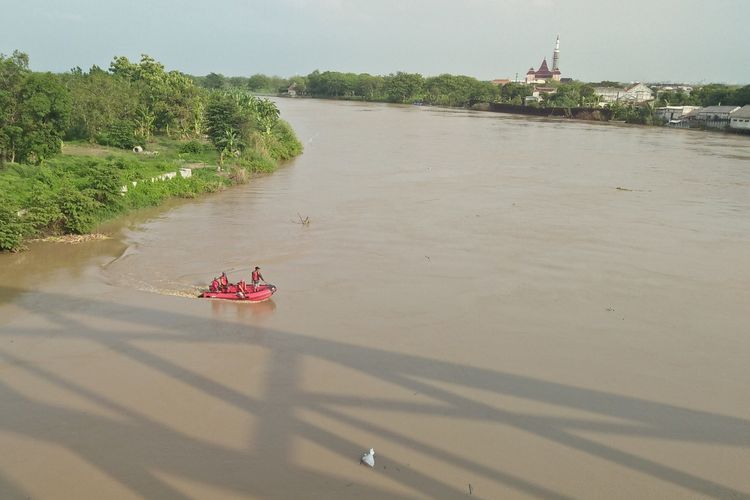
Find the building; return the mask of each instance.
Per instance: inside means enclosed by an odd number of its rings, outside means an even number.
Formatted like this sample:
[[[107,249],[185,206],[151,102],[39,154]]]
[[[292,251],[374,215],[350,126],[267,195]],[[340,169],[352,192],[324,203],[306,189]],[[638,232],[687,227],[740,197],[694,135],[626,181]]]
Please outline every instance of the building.
[[[666,106],[655,108],[654,113],[655,118],[659,119],[668,124],[673,125],[677,125],[685,114],[689,113],[700,108],[697,106]]]
[[[297,91],[297,86],[296,82],[292,82],[288,87],[285,94],[280,94],[289,97],[297,97],[298,92]]]
[[[706,121],[712,121],[725,120],[729,121],[730,116],[741,108],[738,106],[706,106],[708,107],[701,108],[697,110],[695,116],[697,120]]]
[[[626,88],[624,95],[620,98],[626,102],[639,103],[654,100],[654,92],[647,86],[641,83],[636,83]]]
[[[524,98],[524,103],[526,104],[543,102],[548,95],[556,93],[556,89],[553,87],[535,86],[531,95]]]
[[[681,92],[689,95],[692,92],[693,88],[692,86],[684,84],[672,83],[657,83],[653,84],[650,84],[650,88],[651,88],[657,92]]]
[[[736,111],[730,115],[730,128],[734,129],[745,130],[750,130],[750,105],[745,105],[740,109]]]
[[[545,57],[537,70],[532,67],[527,71],[526,76],[525,83],[530,84],[544,83],[548,80],[561,81],[561,72],[559,68],[559,61],[560,57],[559,52],[559,36],[558,34],[553,55],[553,66],[551,70],[549,68]]]
[[[511,82],[511,80],[509,79],[496,79],[491,81],[492,84],[498,86],[503,86]]]
[[[625,103],[640,103],[650,101],[654,99],[654,92],[648,87],[641,83],[636,83],[626,88],[608,87],[595,87],[594,92],[599,98],[602,105],[618,102]]]
[[[594,92],[599,98],[600,104],[607,104],[617,102],[622,94],[624,93],[624,89],[615,87],[595,87]]]
[[[683,127],[698,128],[704,128],[725,129],[731,126],[730,120],[741,107],[735,106],[707,106],[709,107],[699,108],[683,115],[681,119]]]

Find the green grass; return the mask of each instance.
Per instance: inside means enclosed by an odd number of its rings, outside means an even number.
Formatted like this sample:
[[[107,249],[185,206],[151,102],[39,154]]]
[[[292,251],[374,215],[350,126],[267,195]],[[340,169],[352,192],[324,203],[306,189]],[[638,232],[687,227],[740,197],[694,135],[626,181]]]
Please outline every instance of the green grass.
[[[250,145],[239,158],[233,158],[217,171],[219,155],[208,143],[197,141],[180,141],[158,136],[146,145],[146,152],[159,152],[152,155],[76,141],[66,143],[61,154],[38,165],[6,164],[0,168],[0,250],[15,251],[22,248],[24,239],[59,234],[83,234],[89,232],[99,223],[134,209],[158,205],[167,199],[176,197],[191,198],[203,193],[219,191],[227,186],[246,182],[253,174],[273,171],[281,162],[300,154],[302,147],[289,126],[281,121],[271,135],[254,134]],[[151,182],[152,178],[166,172],[175,172],[184,167],[192,168],[192,177],[182,178],[179,174],[171,180]],[[121,194],[122,185],[128,187],[127,193]]]

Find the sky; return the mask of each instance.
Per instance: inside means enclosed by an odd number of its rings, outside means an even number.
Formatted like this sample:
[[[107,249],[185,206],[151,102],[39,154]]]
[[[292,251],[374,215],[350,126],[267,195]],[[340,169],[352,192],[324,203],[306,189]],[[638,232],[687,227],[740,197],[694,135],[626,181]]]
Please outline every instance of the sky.
[[[62,72],[78,66],[86,70],[94,64],[107,69],[113,57],[122,55],[136,61],[146,53],[164,64],[168,68],[199,76],[214,72],[230,76],[249,76],[256,73],[281,76],[306,75],[315,69],[383,75],[399,71],[416,72],[429,76],[445,73],[470,75],[482,80],[523,77],[530,66],[538,67],[545,56],[550,64],[556,36],[560,36],[560,68],[563,76],[585,81],[724,83],[750,84],[750,0],[249,0],[134,0],[114,2],[107,0],[0,0],[0,53],[8,55],[16,49],[29,54],[32,70]]]

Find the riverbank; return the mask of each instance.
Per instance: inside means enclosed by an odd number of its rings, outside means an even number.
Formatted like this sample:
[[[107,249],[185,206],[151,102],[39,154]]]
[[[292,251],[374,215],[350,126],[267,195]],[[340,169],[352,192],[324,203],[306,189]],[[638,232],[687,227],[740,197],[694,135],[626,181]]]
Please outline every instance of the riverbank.
[[[750,199],[749,142],[730,135],[675,133],[643,128],[398,106],[288,99],[277,103],[307,148],[292,166],[216,195],[135,212],[111,224],[112,239],[76,245],[35,243],[27,253],[0,255],[0,405],[0,448],[13,451],[0,455],[0,498],[413,499],[418,498],[607,499],[748,498],[750,481],[742,465],[750,462],[747,309],[750,298]],[[232,280],[247,276],[255,264],[280,289],[268,303],[246,304],[181,297],[224,269]],[[374,447],[375,469],[359,465],[359,456]],[[294,223],[298,212],[314,221],[309,227]]]
[[[64,145],[62,154],[37,165],[7,164],[0,170],[0,251],[18,251],[24,249],[24,241],[48,237],[88,234],[100,224],[136,209],[158,205],[171,198],[192,198],[202,194],[220,191],[230,186],[248,182],[255,176],[272,172],[285,161],[301,154],[302,146],[289,125],[280,120],[270,134],[256,134],[254,143],[239,156],[223,157],[210,143],[196,140],[182,141],[157,136],[141,153],[79,141]]]

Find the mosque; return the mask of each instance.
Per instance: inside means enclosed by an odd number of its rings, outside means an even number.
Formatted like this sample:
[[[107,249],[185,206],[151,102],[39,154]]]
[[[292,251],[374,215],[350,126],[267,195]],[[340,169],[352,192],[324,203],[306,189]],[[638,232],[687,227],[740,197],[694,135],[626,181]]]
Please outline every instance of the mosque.
[[[546,82],[548,80],[561,81],[561,72],[559,68],[559,36],[558,34],[553,54],[552,69],[550,71],[545,56],[538,70],[536,70],[532,67],[529,69],[526,75],[525,83],[529,84],[542,83]]]

